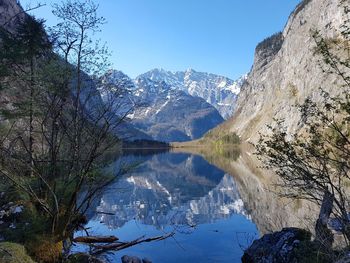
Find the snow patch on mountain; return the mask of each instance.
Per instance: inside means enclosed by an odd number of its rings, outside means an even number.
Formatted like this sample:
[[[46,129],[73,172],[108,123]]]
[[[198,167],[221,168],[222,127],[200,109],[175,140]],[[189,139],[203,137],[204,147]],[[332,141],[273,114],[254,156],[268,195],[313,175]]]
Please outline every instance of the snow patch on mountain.
[[[241,88],[247,77],[247,75],[242,76],[239,80],[234,81],[226,77],[209,73],[199,72],[192,69],[188,69],[185,71],[173,72],[162,69],[154,69],[139,76],[139,78],[144,78],[156,81],[165,81],[172,89],[183,91],[190,95],[202,98],[215,107],[220,113],[224,119],[228,119],[232,114],[235,108],[236,100]]]
[[[177,79],[182,74],[172,73],[162,70],[158,70],[152,73],[149,73],[149,77],[142,75],[133,80],[123,73],[119,71],[112,71],[105,75],[103,79],[104,87],[112,85],[102,97],[107,98],[112,93],[122,93],[122,101],[119,100],[115,108],[123,113],[127,113],[127,117],[131,120],[130,122],[134,127],[150,136],[155,140],[168,142],[173,141],[184,141],[197,139],[204,135],[207,131],[217,126],[224,120],[215,107],[206,102],[203,98],[191,95]],[[119,105],[123,105],[122,110]]]

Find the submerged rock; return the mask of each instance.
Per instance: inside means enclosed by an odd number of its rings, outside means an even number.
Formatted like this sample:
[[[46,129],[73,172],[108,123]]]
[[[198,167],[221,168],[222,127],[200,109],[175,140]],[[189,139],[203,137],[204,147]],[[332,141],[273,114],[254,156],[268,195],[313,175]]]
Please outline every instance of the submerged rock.
[[[152,261],[146,258],[141,259],[135,256],[131,256],[125,255],[121,258],[122,262],[123,263],[152,263]]]
[[[311,241],[311,233],[305,230],[300,229],[296,228],[285,228],[281,231],[270,234],[265,235],[258,240],[254,241],[252,245],[246,250],[242,258],[242,263],[276,263],[274,262],[297,263],[298,261],[298,256],[296,252],[296,249],[302,241]]]
[[[75,253],[77,254],[70,255],[66,261],[64,262],[69,263],[103,263],[105,262],[101,260],[88,254],[84,253]]]
[[[122,262],[123,263],[142,263],[141,259],[137,258],[139,257],[125,255],[121,258]]]

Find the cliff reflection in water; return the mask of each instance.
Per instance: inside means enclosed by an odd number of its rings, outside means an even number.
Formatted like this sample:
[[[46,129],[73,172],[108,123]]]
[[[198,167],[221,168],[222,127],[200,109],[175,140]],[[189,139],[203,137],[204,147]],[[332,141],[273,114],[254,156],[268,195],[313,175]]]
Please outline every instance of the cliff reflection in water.
[[[177,153],[166,153],[152,156],[125,157],[124,162],[141,163],[129,174],[119,179],[104,192],[96,209],[97,213],[94,218],[105,224],[110,228],[120,228],[129,221],[134,220],[146,225],[152,225],[161,230],[169,225],[196,225],[214,222],[215,220],[228,218],[233,214],[240,214],[249,218],[239,195],[234,178],[205,161],[201,156]]]

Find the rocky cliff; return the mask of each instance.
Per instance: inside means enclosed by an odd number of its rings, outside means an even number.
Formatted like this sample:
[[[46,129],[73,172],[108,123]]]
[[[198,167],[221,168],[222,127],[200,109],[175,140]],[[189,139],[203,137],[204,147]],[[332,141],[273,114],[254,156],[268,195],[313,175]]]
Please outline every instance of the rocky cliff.
[[[5,28],[5,29],[10,31],[14,31],[20,20],[23,19],[26,14],[23,10],[17,0],[0,0],[0,26]]]
[[[266,133],[267,129],[266,125],[273,123],[273,118],[285,119],[285,124],[289,133],[297,132],[301,128],[299,110],[293,106],[297,103],[301,103],[309,96],[316,101],[320,99],[320,86],[332,94],[336,93],[340,82],[336,77],[324,74],[319,64],[321,58],[314,54],[315,42],[312,36],[312,30],[319,30],[323,36],[331,38],[339,37],[339,31],[343,18],[343,9],[340,5],[341,0],[303,0],[296,8],[289,18],[284,30],[261,42],[256,48],[254,64],[246,82],[243,86],[239,95],[234,116],[224,124],[225,129],[236,132],[245,140],[255,142],[259,136],[258,132]]]

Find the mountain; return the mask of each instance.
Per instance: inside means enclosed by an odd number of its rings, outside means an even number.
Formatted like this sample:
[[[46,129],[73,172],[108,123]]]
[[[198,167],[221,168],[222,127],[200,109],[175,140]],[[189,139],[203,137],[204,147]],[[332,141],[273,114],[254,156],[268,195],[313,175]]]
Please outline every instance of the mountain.
[[[133,80],[126,75],[119,71],[111,71],[104,76],[103,83],[111,83],[120,88],[115,92],[120,92],[126,107],[120,107],[121,103],[118,104],[118,110],[124,113],[130,111],[128,115],[131,125],[142,132],[144,132],[155,140],[168,142],[173,141],[186,141],[196,139],[201,137],[208,131],[224,121],[220,114],[215,108],[200,97],[192,96],[180,88],[171,85],[163,79],[152,79],[142,75]],[[106,92],[102,97],[109,96]]]
[[[328,0],[303,0],[291,14],[283,31],[266,39],[256,47],[254,64],[246,82],[242,86],[241,91],[238,97],[234,116],[219,128],[238,133],[244,140],[256,142],[259,136],[258,132],[268,133],[267,124],[274,124],[273,118],[284,119],[287,133],[291,134],[301,129],[301,117],[299,111],[294,105],[302,102],[308,97],[316,101],[320,101],[321,95],[319,90],[320,86],[334,96],[341,81],[337,76],[325,74],[320,66],[321,58],[314,53],[315,41],[312,36],[312,31],[319,30],[321,35],[331,38],[339,38],[340,25],[344,19],[342,7],[340,1]]]
[[[154,69],[139,76],[139,77],[148,79],[159,82],[163,81],[172,87],[177,90],[181,90],[193,96],[202,98],[215,107],[220,113],[225,120],[231,117],[235,106],[236,99],[241,87],[246,79],[246,75],[243,76],[236,81],[234,81],[226,77],[208,73],[198,72],[192,69],[189,69],[183,72],[181,71],[175,72],[167,71],[163,69]]]

